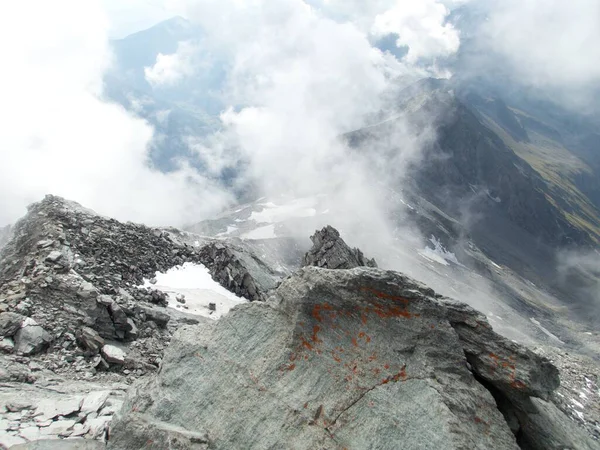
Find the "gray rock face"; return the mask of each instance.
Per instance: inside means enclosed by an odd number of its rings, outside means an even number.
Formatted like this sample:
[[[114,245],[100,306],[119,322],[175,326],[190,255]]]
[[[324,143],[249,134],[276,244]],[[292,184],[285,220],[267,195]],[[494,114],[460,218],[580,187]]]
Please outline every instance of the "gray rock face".
[[[88,327],[82,327],[77,334],[77,340],[80,345],[84,348],[90,351],[94,354],[99,353],[100,349],[104,346],[105,342],[103,338],[94,330]]]
[[[478,379],[494,386],[520,415],[513,430],[532,439],[532,448],[543,448],[522,421],[526,421],[528,412],[520,408],[532,395],[544,397],[558,385],[557,371],[548,361],[495,334],[484,318],[470,307],[435,295],[433,291],[397,273],[365,268],[333,271],[306,267],[283,283],[266,303],[242,304],[219,321],[181,329],[175,336],[156,378],[140,382],[112,430],[109,449],[163,448],[167,442],[177,442],[176,449],[209,448],[324,448],[433,449],[472,448],[517,449],[517,441],[491,392]],[[482,331],[468,333],[459,327]],[[476,365],[469,369],[469,356]]]
[[[42,351],[49,346],[52,338],[36,321],[28,317],[22,324],[20,328],[15,335],[15,350],[26,355],[32,355]]]
[[[313,247],[305,254],[303,266],[314,266],[332,269],[349,269],[362,266],[373,267],[377,267],[375,260],[366,258],[360,250],[356,248],[352,249],[345,243],[336,229],[328,225],[320,231],[316,231],[312,237]]]
[[[14,313],[10,312],[0,313],[0,336],[10,337],[14,336],[21,327],[22,322],[24,321],[25,317],[19,314]]]
[[[122,365],[125,363],[126,354],[123,350],[115,346],[106,344],[108,345],[104,345],[101,351],[104,358],[108,363]]]
[[[11,447],[11,450],[101,450],[106,448],[105,444],[99,441],[81,440],[62,440],[53,439],[49,440],[41,440],[23,444],[19,444]]]
[[[164,347],[179,324],[189,319],[169,308],[166,293],[153,289],[140,288],[144,281],[183,263],[200,263],[206,265],[221,284],[252,299],[264,299],[265,292],[275,287],[281,276],[256,257],[251,249],[242,249],[226,241],[208,242],[197,236],[171,229],[167,231],[130,223],[123,223],[99,215],[73,202],[49,195],[43,200],[30,206],[28,214],[10,229],[12,238],[0,252],[0,338],[11,338],[19,329],[26,316],[34,319],[40,326],[52,332],[54,342],[42,348],[48,360],[42,366],[57,373],[84,377],[95,376],[99,370],[109,368],[95,357],[104,340],[121,342],[128,346],[127,352],[131,366],[112,366],[111,373],[123,372],[129,379],[157,369]],[[4,353],[12,353],[10,342],[0,339]],[[87,332],[80,340],[74,335],[85,327],[99,336]],[[28,361],[16,361],[26,365]],[[198,238],[203,246],[196,244]]]
[[[209,270],[214,280],[230,291],[251,301],[257,301],[264,300],[266,291],[276,285],[270,278],[277,278],[276,274],[257,258],[247,257],[250,255],[243,255],[241,250],[238,250],[217,242],[206,245],[200,251],[200,256],[203,263]],[[256,279],[253,274],[262,274],[262,283]]]

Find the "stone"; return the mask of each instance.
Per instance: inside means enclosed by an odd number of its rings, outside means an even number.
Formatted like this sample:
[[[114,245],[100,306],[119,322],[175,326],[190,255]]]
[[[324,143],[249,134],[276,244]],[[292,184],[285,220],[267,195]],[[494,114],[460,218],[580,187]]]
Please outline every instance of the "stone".
[[[130,340],[135,340],[139,337],[139,332],[138,328],[133,320],[134,319],[128,318],[127,320],[128,326],[128,330],[126,333],[126,338]]]
[[[51,240],[41,240],[37,242],[37,247],[42,249],[50,247],[53,245],[53,241]]]
[[[83,282],[82,282],[77,293],[77,295],[83,299],[94,299],[98,296],[98,292],[95,288],[93,284],[86,281],[85,281]]]
[[[22,315],[10,312],[4,312],[0,314],[0,336],[9,337],[14,336],[21,327],[21,325],[26,318]]]
[[[523,444],[524,449],[528,445],[535,448],[562,449],[569,449],[596,450],[600,449],[600,445],[597,440],[593,440],[581,429],[565,418],[564,414],[553,404],[537,398],[532,398],[532,402],[534,407],[534,411],[528,414],[527,421],[525,425]]]
[[[105,444],[101,442],[92,440],[82,439],[53,439],[51,440],[40,440],[24,444],[16,445],[10,449],[12,450],[105,450]]]
[[[84,399],[81,408],[81,412],[88,414],[90,413],[99,411],[105,404],[110,394],[110,391],[96,391],[88,394]]]
[[[18,436],[6,433],[0,433],[0,448],[12,449],[16,448],[20,444],[25,444],[26,440]]]
[[[33,441],[39,439],[41,436],[40,428],[36,426],[28,426],[30,427],[21,428],[19,431],[19,436],[23,438],[27,441]]]
[[[377,267],[375,260],[366,258],[359,249],[349,247],[340,236],[339,232],[334,228],[328,225],[320,231],[316,231],[314,235],[310,238],[313,243],[313,247],[307,252],[304,258],[303,266],[314,266],[332,269],[349,269],[362,266],[373,267]]]
[[[126,353],[121,349],[113,345],[106,344],[102,348],[101,352],[104,358],[109,364],[113,364],[122,365],[125,363]]]
[[[105,342],[103,338],[93,329],[89,327],[82,327],[77,333],[76,338],[79,345],[95,354],[99,353],[100,349],[104,346]]]
[[[52,339],[52,337],[34,320],[30,318],[26,318],[17,332],[14,339],[15,343],[15,351],[23,354],[27,356],[35,354],[44,351],[49,345]]]
[[[138,309],[141,313],[145,315],[146,319],[154,322],[160,327],[166,327],[171,317],[167,314],[154,308],[146,307],[138,307]]]
[[[180,294],[176,295],[176,301],[179,303],[184,304],[186,303],[185,296],[183,294]]]
[[[111,421],[113,417],[107,416],[103,416],[94,418],[87,421],[86,423],[89,427],[88,435],[93,439],[98,439],[103,437],[107,431],[108,425]]]
[[[60,416],[64,417],[72,415],[79,412],[82,404],[83,398],[79,396],[74,397],[65,397],[58,400],[54,399],[43,399],[38,404],[35,412],[36,416],[35,419],[38,426],[42,423]]]
[[[12,401],[8,403],[6,403],[5,407],[8,412],[20,412],[20,411],[32,409],[33,405],[29,402],[24,402]]]
[[[150,435],[162,443],[177,438],[189,443],[191,438],[204,439],[210,448],[448,448],[518,449],[516,441],[490,392],[468,370],[462,345],[447,317],[448,311],[432,291],[396,273],[373,269],[329,270],[310,267],[285,280],[266,304],[252,303],[241,305],[218,321],[180,328],[163,358],[160,372],[153,378],[139,381],[111,428],[110,448],[141,448]]]
[[[124,310],[120,306],[117,302],[113,301],[108,305],[108,310],[114,325],[115,330],[120,331],[129,331],[130,327],[127,316]]]
[[[35,371],[40,371],[44,369],[44,366],[37,362],[33,361],[31,361],[28,365],[30,370]]]
[[[10,338],[6,337],[7,338],[0,339],[0,351],[7,353],[11,353],[14,351],[15,347],[14,341]]]
[[[63,255],[61,252],[57,251],[53,251],[46,257],[46,261],[53,263],[57,263],[62,257],[63,259]]]
[[[210,311],[216,311],[216,304],[214,303],[209,303],[208,307]]]
[[[67,437],[71,435],[73,428],[77,422],[71,419],[66,419],[64,420],[59,420],[55,421],[47,427],[40,429],[41,434],[45,436],[51,435],[55,435],[61,437]]]

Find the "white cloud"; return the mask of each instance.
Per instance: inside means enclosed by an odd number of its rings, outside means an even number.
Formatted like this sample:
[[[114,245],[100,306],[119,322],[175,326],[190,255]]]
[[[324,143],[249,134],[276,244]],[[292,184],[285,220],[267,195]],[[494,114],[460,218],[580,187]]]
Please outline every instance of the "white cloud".
[[[192,61],[193,56],[197,51],[192,43],[187,41],[179,43],[176,53],[166,55],[161,53],[157,54],[156,62],[153,66],[144,68],[145,79],[153,86],[170,85],[174,85],[185,77],[194,73],[194,67]]]
[[[600,16],[600,2],[593,0],[504,0],[500,2],[489,2],[489,20],[480,26],[480,34],[487,39],[484,43],[505,58],[514,74],[524,83],[549,87],[567,87],[573,89],[591,87],[600,83]]]
[[[338,21],[350,21],[362,30],[371,34],[376,38],[391,34],[398,34],[397,47],[408,47],[408,51],[404,59],[411,64],[421,61],[427,63],[436,58],[450,56],[458,50],[460,39],[458,31],[446,21],[451,7],[467,2],[469,0],[373,0],[369,1],[357,0],[312,0],[310,2]]]
[[[409,63],[415,63],[422,59],[426,60],[450,56],[458,50],[460,43],[459,32],[450,24],[445,22],[450,11],[440,2],[433,0],[414,1],[410,0],[398,0],[392,8],[376,16],[374,22],[372,30],[373,34],[380,36],[392,33],[398,34],[397,47],[408,47],[408,52],[405,57]]]
[[[153,137],[153,130],[147,122],[133,117],[119,106],[102,101],[102,77],[111,60],[107,40],[108,22],[98,1],[61,0],[49,3],[29,0],[7,2],[0,5],[0,53],[5,63],[0,73],[0,96],[2,100],[0,136],[0,192],[2,196],[0,223],[12,222],[25,212],[26,204],[39,200],[48,192],[78,201],[101,213],[123,219],[157,223],[179,223],[183,220],[197,218],[223,204],[228,198],[218,188],[185,167],[175,173],[163,174],[149,167],[147,149]]]

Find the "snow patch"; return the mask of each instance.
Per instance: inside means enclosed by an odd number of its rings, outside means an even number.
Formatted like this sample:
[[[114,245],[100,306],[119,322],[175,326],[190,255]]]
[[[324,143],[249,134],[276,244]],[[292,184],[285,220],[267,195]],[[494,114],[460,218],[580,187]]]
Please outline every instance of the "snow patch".
[[[401,198],[399,199],[402,204],[403,204],[411,210],[415,210],[415,208],[411,205],[407,203],[402,199]]]
[[[275,223],[295,218],[311,217],[317,214],[317,210],[313,207],[315,202],[314,198],[306,198],[304,199],[298,199],[286,204],[278,205],[272,202],[265,203],[261,204],[263,210],[259,212],[253,211],[248,220],[253,220],[258,223]]]
[[[204,265],[186,262],[182,265],[171,268],[166,273],[156,272],[156,283],[152,284],[146,278],[142,287],[155,289],[168,294],[168,306],[192,314],[208,317],[216,320],[227,313],[236,305],[247,302],[247,300],[237,296],[223,287],[213,280],[208,270]],[[185,304],[180,303],[175,299],[179,295],[185,295]],[[215,303],[216,311],[209,311],[209,303]]]
[[[275,233],[275,225],[273,224],[268,226],[260,227],[245,234],[240,237],[246,239],[272,239],[277,237]]]
[[[534,318],[530,318],[530,321],[536,325],[541,331],[552,339],[559,343],[564,344],[564,342],[560,340],[560,339],[545,328],[541,325],[539,321],[538,321]]]
[[[226,231],[220,233],[216,235],[218,236],[222,236],[229,235],[234,232],[237,231],[238,228],[235,226],[228,225]]]
[[[444,266],[448,266],[452,263],[457,265],[462,266],[458,261],[454,253],[447,251],[436,237],[432,235],[429,241],[433,244],[433,249],[428,246],[418,252],[421,256],[431,261],[436,262]]]

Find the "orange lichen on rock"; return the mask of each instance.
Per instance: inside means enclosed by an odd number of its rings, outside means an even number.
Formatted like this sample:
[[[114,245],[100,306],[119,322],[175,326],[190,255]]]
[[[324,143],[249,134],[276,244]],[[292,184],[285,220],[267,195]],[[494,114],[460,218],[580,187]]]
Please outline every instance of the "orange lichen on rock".
[[[518,380],[515,380],[511,382],[511,387],[521,390],[521,389],[525,389],[527,386],[522,382]]]
[[[386,384],[390,382],[391,381],[396,382],[401,381],[405,381],[407,378],[406,369],[406,365],[404,365],[399,372],[393,375],[391,375],[381,381],[381,384]]]
[[[313,328],[313,333],[311,338],[314,343],[322,343],[322,339],[321,341],[318,337],[318,334],[321,329],[320,326],[316,325]]]

